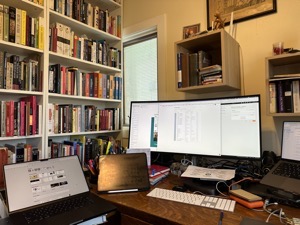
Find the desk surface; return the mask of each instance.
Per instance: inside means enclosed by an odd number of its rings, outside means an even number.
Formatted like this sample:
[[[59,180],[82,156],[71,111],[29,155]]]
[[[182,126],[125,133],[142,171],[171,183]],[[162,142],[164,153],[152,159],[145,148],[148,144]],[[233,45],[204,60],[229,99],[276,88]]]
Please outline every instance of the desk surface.
[[[220,210],[213,209],[181,203],[160,199],[145,196],[151,191],[146,191],[144,192],[109,194],[98,194],[103,198],[113,203],[117,207],[121,214],[123,214],[151,224],[160,225],[176,225],[180,224],[197,225],[201,224],[210,225],[217,225],[219,220]],[[245,207],[237,203],[234,212],[224,212],[223,225],[229,225],[240,224],[241,220],[245,217],[255,218],[264,221],[266,220],[269,214],[267,212],[252,210]],[[181,185],[182,181],[175,175],[170,175],[170,176],[155,186],[156,187],[170,189],[175,185]],[[288,218],[299,217],[300,213],[300,209],[280,205]],[[272,216],[269,221],[271,224],[281,224],[279,218]],[[147,224],[145,223],[136,223],[139,224]]]

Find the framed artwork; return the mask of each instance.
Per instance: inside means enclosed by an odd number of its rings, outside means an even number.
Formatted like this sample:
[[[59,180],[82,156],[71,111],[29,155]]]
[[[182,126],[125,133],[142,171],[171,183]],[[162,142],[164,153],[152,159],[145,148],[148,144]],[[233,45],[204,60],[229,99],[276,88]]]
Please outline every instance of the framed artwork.
[[[200,32],[200,23],[198,24],[196,24],[183,27],[183,39],[184,39],[195,36],[196,35]]]
[[[276,12],[277,11],[276,4],[276,0],[230,0],[232,1],[226,0],[207,0],[207,24],[208,30],[212,29],[212,25],[215,18],[214,16],[217,11],[223,20],[225,20],[225,25],[230,24],[231,14],[233,11],[233,23],[235,23],[243,21]]]

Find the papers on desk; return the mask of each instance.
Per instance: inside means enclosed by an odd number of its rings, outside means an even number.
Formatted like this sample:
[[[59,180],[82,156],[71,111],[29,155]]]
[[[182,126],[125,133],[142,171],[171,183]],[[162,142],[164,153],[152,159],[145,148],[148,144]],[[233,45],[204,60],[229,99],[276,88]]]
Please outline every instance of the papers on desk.
[[[202,179],[202,180],[221,181],[229,180],[235,177],[235,170],[229,169],[212,169],[190,165],[191,166],[188,166],[186,170],[181,176],[181,177],[198,178]]]

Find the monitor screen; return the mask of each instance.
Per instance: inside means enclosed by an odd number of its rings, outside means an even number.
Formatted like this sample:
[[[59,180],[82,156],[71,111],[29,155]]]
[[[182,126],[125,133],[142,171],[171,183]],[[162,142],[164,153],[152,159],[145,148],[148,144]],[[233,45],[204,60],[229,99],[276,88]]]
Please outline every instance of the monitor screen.
[[[164,101],[135,101],[131,103],[129,141],[129,148],[150,148],[152,152],[176,153],[185,154],[209,156],[226,156],[248,158],[261,158],[261,129],[260,106],[260,95],[252,95],[250,96],[242,96],[221,98],[192,100]]]

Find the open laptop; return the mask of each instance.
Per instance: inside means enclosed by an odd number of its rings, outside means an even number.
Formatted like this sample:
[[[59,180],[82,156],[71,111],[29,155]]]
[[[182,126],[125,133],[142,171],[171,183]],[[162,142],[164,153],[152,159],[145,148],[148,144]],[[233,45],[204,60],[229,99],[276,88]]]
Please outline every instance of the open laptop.
[[[98,187],[98,191],[104,193],[114,193],[136,191],[142,191],[150,189],[150,186],[148,169],[146,153],[133,153],[129,154],[105,155],[100,156],[99,164]]]
[[[281,159],[273,167],[263,178],[260,183],[277,188],[286,192],[295,194],[300,195],[300,162],[300,121],[287,121],[283,123],[282,136]],[[281,167],[286,163],[292,166],[297,168],[294,175],[292,173],[282,172]]]
[[[14,225],[25,224],[36,225],[81,224],[85,221],[95,219],[117,209],[114,206],[103,199],[90,192],[77,155],[65,157],[48,159],[44,160],[5,165],[4,170],[7,200],[10,224],[16,224]],[[66,213],[59,209],[57,214],[50,214],[48,218],[35,218],[33,214],[48,207],[60,207],[63,203],[71,201],[73,205],[76,198],[77,202],[79,197],[82,202],[76,206],[64,206],[61,208],[67,209]],[[47,214],[42,212],[44,216]]]

